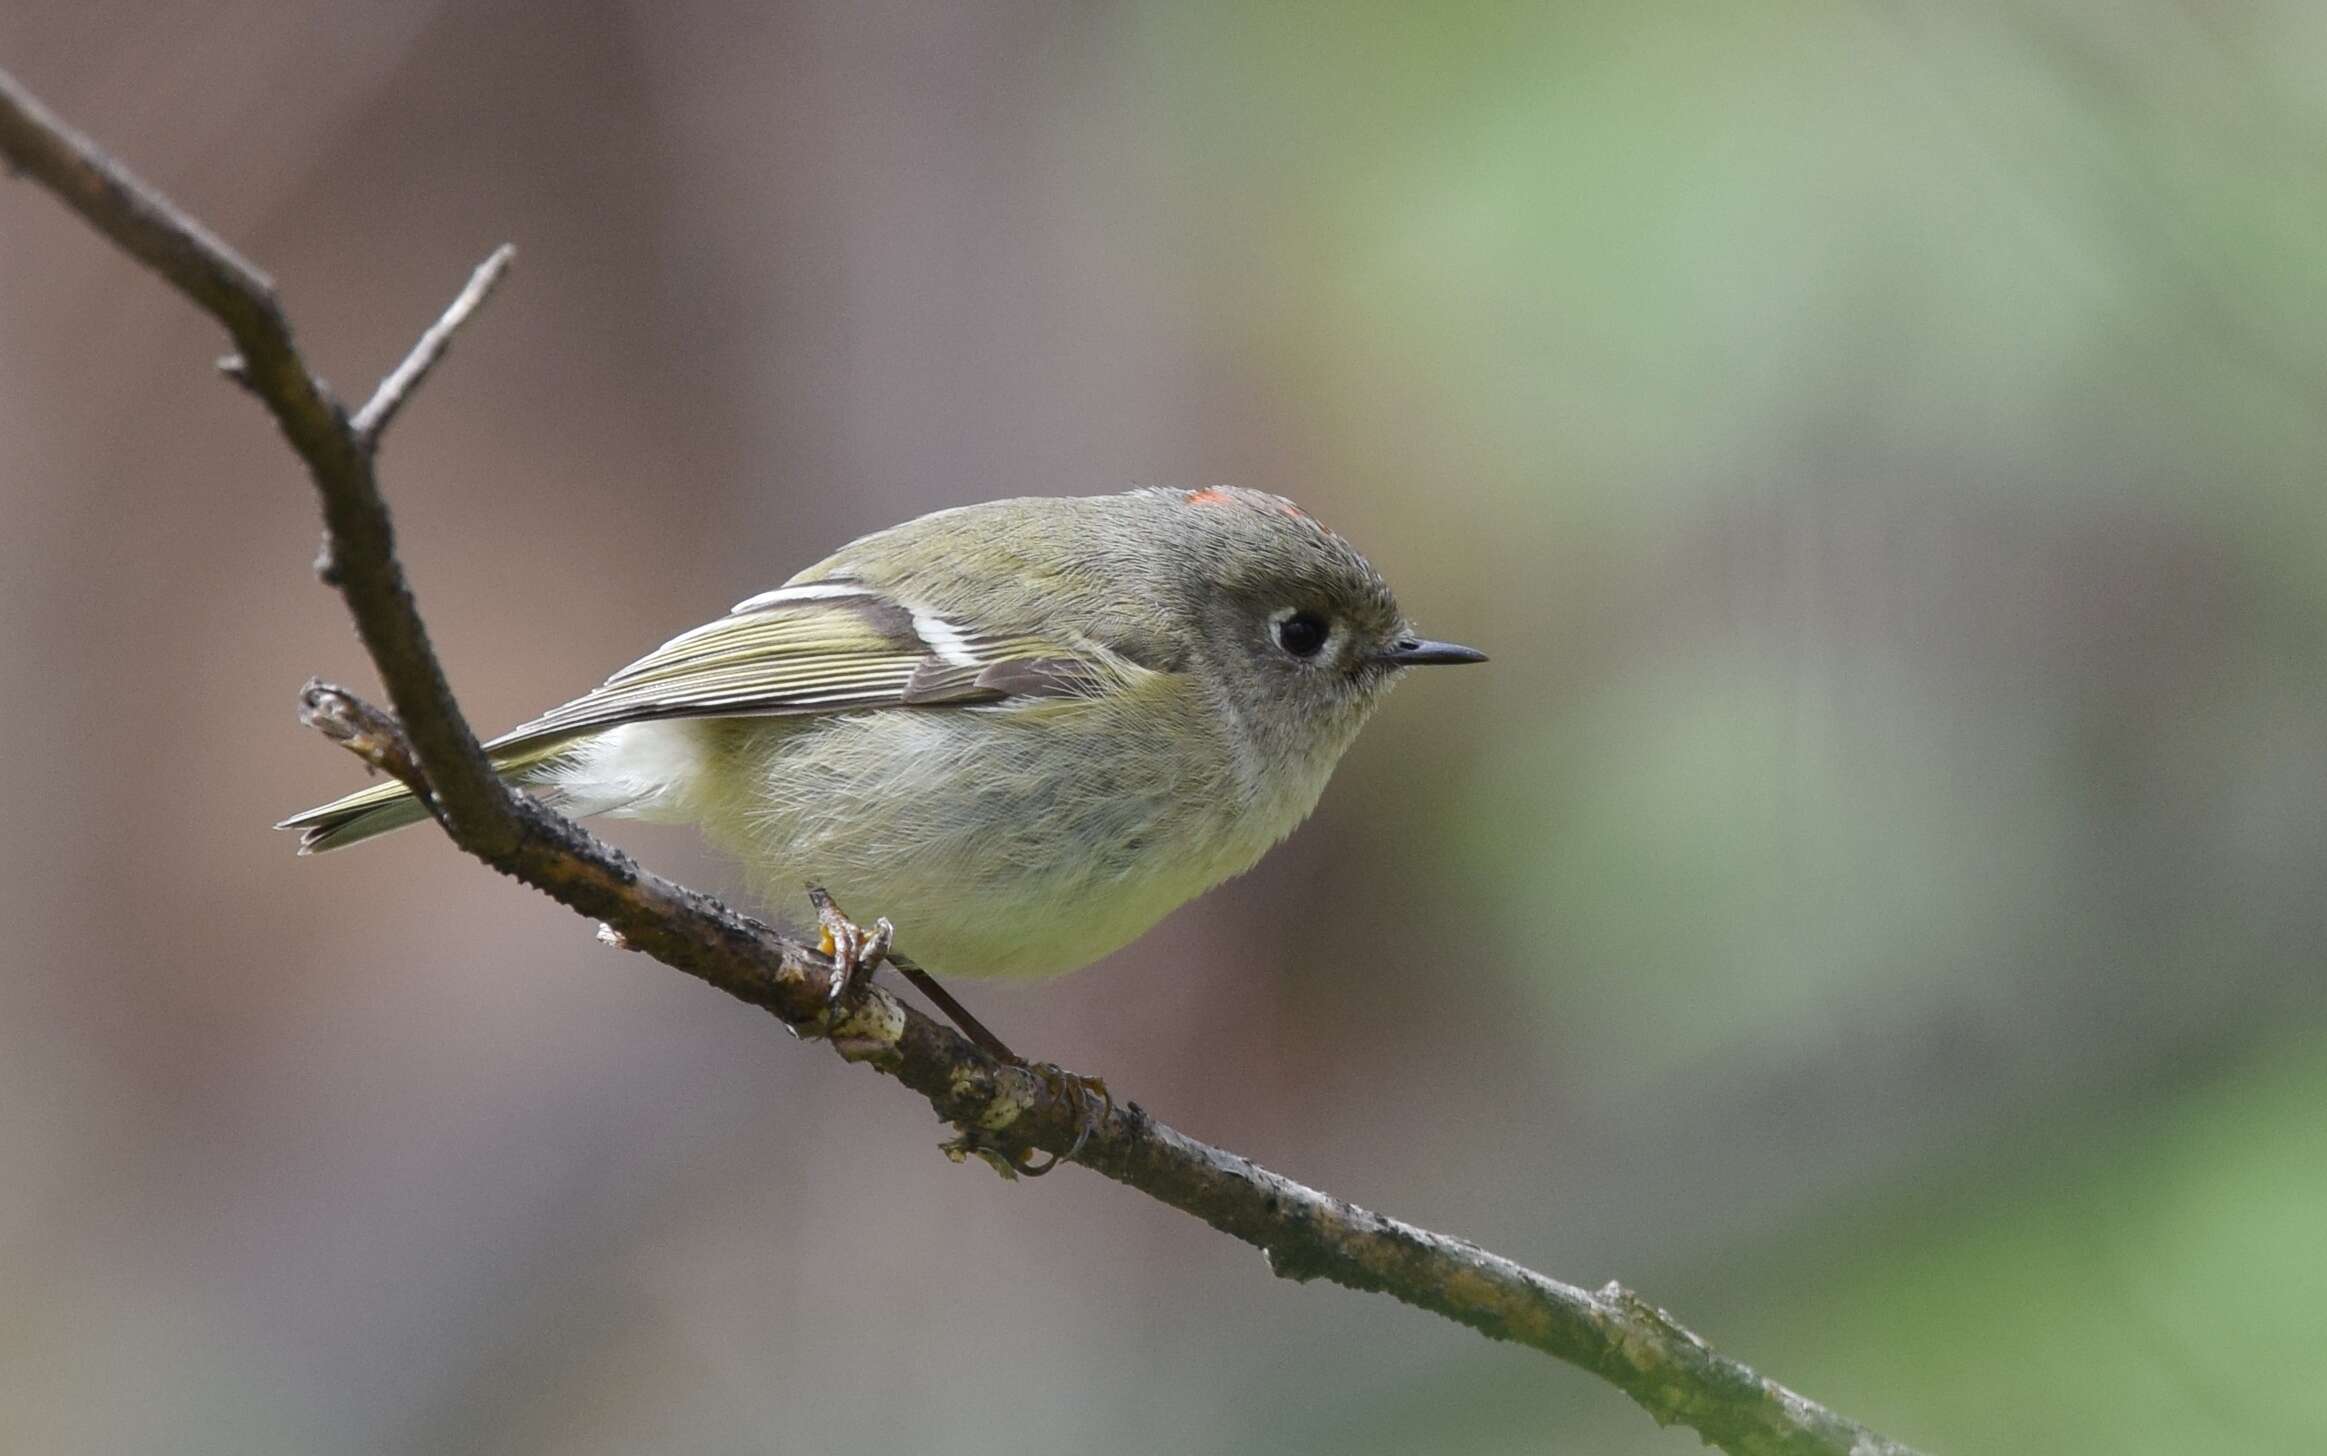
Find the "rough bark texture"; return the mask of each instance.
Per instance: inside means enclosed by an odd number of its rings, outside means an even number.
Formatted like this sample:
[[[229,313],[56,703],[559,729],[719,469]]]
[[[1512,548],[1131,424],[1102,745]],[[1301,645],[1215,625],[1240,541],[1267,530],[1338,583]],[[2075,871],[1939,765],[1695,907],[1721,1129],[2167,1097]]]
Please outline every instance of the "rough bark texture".
[[[227,370],[270,410],[314,480],[327,531],[318,573],[341,593],[397,710],[393,717],[325,684],[310,683],[301,705],[308,722],[422,793],[448,835],[466,852],[607,926],[611,938],[771,1012],[797,1033],[827,1036],[847,1059],[868,1063],[913,1089],[960,1132],[951,1152],[980,1155],[1008,1173],[1026,1148],[1062,1156],[1077,1139],[1079,1105],[1054,1078],[993,1060],[964,1037],[875,986],[837,1018],[827,1004],[831,966],[817,951],[656,874],[498,782],[449,690],[396,557],[390,520],[373,468],[377,437],[505,270],[511,253],[500,249],[354,418],[304,363],[269,279],[0,74],[0,155],[220,321],[238,349]],[[1663,1424],[1683,1424],[1737,1455],[1913,1456],[1910,1451],[1727,1358],[1618,1284],[1591,1291],[1549,1278],[1473,1245],[1365,1210],[1179,1133],[1127,1102],[1108,1106],[1075,1161],[1262,1249],[1278,1276],[1378,1292],[1582,1367],[1615,1384]]]

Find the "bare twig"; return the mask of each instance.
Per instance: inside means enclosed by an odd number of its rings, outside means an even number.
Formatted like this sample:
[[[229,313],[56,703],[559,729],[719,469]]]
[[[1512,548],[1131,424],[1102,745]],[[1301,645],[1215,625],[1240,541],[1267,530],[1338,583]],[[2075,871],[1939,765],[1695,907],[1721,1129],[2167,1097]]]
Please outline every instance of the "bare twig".
[[[446,353],[454,334],[485,301],[515,258],[516,248],[504,242],[478,267],[465,287],[435,324],[425,331],[406,358],[380,384],[370,400],[355,414],[350,427],[359,440],[373,447],[404,402]]]
[[[429,792],[447,834],[466,851],[601,923],[612,937],[833,1042],[913,1089],[962,1134],[949,1148],[959,1156],[1006,1146],[1063,1154],[1076,1140],[1083,1109],[1053,1081],[994,1060],[956,1032],[875,987],[835,1025],[826,1010],[829,964],[814,952],[700,894],[648,873],[577,826],[499,784],[451,696],[403,578],[372,465],[376,438],[507,263],[497,252],[353,421],[304,363],[266,277],[71,130],[0,72],[0,153],[224,324],[241,354],[237,377],[272,411],[316,484],[327,525],[323,576],[340,590],[397,708],[395,719],[334,688],[312,683],[302,702],[312,722],[374,764]],[[1737,1456],[1913,1456],[1908,1450],[1727,1358],[1617,1284],[1593,1292],[1549,1278],[1482,1249],[1360,1208],[1169,1129],[1131,1102],[1111,1106],[1077,1161],[1262,1249],[1277,1275],[1376,1291],[1583,1367],[1622,1389],[1661,1423],[1683,1423]]]

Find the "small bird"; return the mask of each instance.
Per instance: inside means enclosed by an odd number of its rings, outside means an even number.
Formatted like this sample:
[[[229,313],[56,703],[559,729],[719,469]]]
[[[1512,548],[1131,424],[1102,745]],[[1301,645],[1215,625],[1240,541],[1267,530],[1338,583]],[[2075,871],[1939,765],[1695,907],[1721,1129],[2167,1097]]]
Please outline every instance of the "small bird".
[[[1250,489],[1218,487],[1002,500],[936,512],[862,538],[721,618],[677,636],[586,693],[486,745],[500,775],[564,814],[692,823],[745,867],[752,890],[772,903],[806,883],[831,891],[817,898],[829,943],[853,931],[830,907],[833,896],[895,918],[900,949],[931,970],[967,977],[1044,977],[1080,968],[1136,938],[1172,909],[1250,866],[1310,814],[1343,750],[1406,667],[1484,661],[1480,651],[1421,638],[1363,555],[1290,501]],[[428,817],[402,784],[383,784],[288,818],[305,854],[337,849]]]

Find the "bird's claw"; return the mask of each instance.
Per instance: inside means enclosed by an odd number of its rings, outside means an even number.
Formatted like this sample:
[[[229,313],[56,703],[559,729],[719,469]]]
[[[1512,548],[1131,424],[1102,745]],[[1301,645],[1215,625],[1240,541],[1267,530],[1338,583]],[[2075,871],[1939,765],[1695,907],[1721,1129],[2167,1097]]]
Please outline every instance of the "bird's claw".
[[[1075,1139],[1064,1155],[1053,1155],[968,1123],[956,1124],[957,1136],[940,1147],[956,1163],[975,1155],[1007,1180],[1042,1176],[1063,1162],[1075,1160],[1091,1137],[1115,1111],[1111,1092],[1102,1078],[1081,1076],[1049,1063],[1031,1064],[1013,1057],[1008,1062],[1038,1078],[1050,1094],[1065,1100],[1075,1112],[1078,1124]]]
[[[1013,1172],[1028,1177],[1042,1176],[1063,1162],[1075,1160],[1091,1137],[1115,1111],[1112,1095],[1103,1078],[1083,1076],[1066,1070],[1053,1063],[1019,1064],[1042,1080],[1048,1093],[1065,1101],[1077,1118],[1077,1133],[1065,1155],[1047,1155],[1049,1160],[1036,1164],[1032,1160],[1040,1150],[1020,1148],[1012,1157]]]
[[[806,892],[816,911],[820,932],[819,948],[833,963],[827,998],[827,1019],[839,1019],[855,1002],[877,969],[887,958],[894,936],[894,926],[885,918],[876,919],[870,932],[848,920],[826,889],[811,885]]]

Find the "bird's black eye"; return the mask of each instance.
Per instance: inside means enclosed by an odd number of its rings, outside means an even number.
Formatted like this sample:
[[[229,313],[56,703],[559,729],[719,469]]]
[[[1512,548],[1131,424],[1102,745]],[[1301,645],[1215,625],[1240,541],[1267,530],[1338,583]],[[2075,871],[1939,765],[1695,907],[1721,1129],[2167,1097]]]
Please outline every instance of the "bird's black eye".
[[[1290,655],[1304,659],[1314,657],[1323,647],[1329,635],[1328,625],[1319,617],[1309,612],[1295,612],[1276,621],[1275,632],[1278,645]]]

